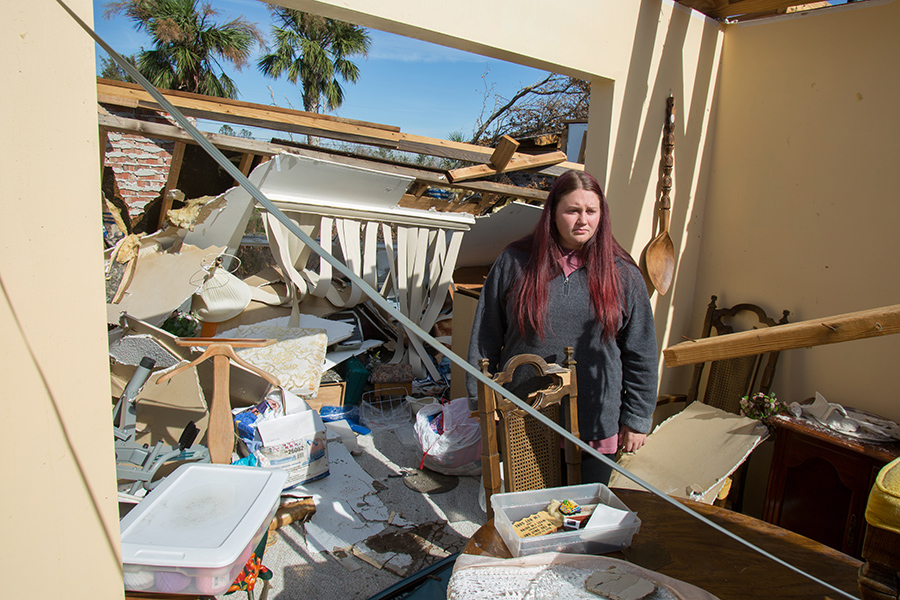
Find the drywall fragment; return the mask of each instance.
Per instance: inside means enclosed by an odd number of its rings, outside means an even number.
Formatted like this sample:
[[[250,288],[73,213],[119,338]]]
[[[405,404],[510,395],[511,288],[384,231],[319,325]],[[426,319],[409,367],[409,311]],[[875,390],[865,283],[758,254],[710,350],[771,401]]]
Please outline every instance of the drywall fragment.
[[[223,251],[222,246],[203,249],[188,245],[175,244],[165,251],[158,244],[152,244],[148,247],[144,247],[138,257],[131,281],[118,303],[107,303],[108,323],[118,324],[121,313],[125,312],[134,317],[159,327],[170,314],[192,296],[203,280],[203,265]]]

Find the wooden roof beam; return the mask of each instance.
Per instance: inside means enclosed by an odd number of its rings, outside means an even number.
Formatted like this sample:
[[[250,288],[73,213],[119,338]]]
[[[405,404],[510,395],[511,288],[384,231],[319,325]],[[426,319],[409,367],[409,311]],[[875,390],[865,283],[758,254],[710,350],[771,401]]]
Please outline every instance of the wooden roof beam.
[[[477,145],[401,133],[398,128],[263,105],[166,90],[159,91],[177,108],[190,116],[284,132],[296,133],[394,149],[400,151],[478,163],[488,163],[493,153],[493,149]],[[98,102],[112,105],[162,110],[147,92],[138,86],[98,78]],[[539,172],[556,177],[569,169],[584,170],[583,164],[563,162],[550,164]]]
[[[411,176],[424,183],[443,187],[450,187],[447,177],[441,172],[392,163],[370,161],[363,158],[346,156],[330,153],[324,150],[314,150],[219,134],[204,133],[205,137],[219,149],[258,155],[265,157],[285,152],[316,158],[322,158],[339,163],[376,169]],[[172,140],[193,144],[197,143],[187,132],[177,126],[131,119],[105,114],[102,110],[98,116],[98,122],[101,130],[141,135],[158,139]],[[548,197],[546,191],[493,182],[470,182],[452,186],[461,189],[474,192],[490,192],[531,201],[544,201]]]
[[[508,135],[503,135],[493,152],[489,161],[492,167],[498,172],[502,172],[506,167],[518,148],[520,143]]]
[[[538,168],[563,163],[566,159],[566,154],[560,151],[536,155],[515,154],[508,162],[502,172],[507,172]],[[489,176],[501,172],[489,164],[481,164],[448,171],[448,179],[454,183],[471,179]]]
[[[663,350],[666,366],[671,367],[756,355],[762,353],[823,345],[900,333],[900,304],[885,307],[759,329],[728,334],[679,343]]]

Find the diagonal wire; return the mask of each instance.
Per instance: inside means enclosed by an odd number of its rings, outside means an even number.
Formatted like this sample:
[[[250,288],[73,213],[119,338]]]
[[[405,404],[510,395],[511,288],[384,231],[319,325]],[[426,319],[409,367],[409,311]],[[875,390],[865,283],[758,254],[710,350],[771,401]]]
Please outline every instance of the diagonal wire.
[[[670,504],[745,546],[795,572],[847,598],[858,600],[856,597],[798,568],[736,535],[668,495],[603,455],[556,423],[538,412],[525,402],[483,374],[479,370],[446,347],[395,308],[365,281],[326,251],[282,212],[177,109],[132,65],[126,61],[72,11],[63,0],[57,0],[58,4],[132,77],[155,99],[198,144],[262,206],[303,242],[354,284],[360,287],[371,301],[384,310],[402,324],[405,329],[441,352],[464,371],[532,416],[540,422],[617,471]]]

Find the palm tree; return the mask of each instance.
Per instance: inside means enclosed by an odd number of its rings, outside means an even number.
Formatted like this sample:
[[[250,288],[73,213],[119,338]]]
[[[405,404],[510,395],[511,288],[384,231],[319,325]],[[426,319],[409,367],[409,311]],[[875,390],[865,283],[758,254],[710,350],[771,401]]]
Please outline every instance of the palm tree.
[[[359,67],[346,57],[357,55],[367,56],[371,41],[368,34],[362,27],[292,9],[270,6],[269,8],[275,22],[272,26],[274,49],[263,56],[258,62],[258,68],[266,75],[277,79],[285,72],[288,80],[295,85],[299,82],[302,86],[303,108],[309,112],[320,112],[323,98],[327,110],[334,110],[343,103],[344,93],[338,81],[338,77],[347,82],[355,83],[359,77]]]
[[[135,24],[136,29],[147,33],[154,39],[155,49],[141,51],[138,57],[138,70],[155,86],[166,89],[194,92],[207,95],[235,99],[239,92],[232,79],[224,73],[221,62],[231,63],[239,70],[247,64],[251,51],[258,45],[262,45],[262,38],[256,26],[240,17],[221,24],[215,23],[214,19],[218,13],[205,1],[201,6],[197,0],[118,0],[106,4],[106,18],[122,13]]]

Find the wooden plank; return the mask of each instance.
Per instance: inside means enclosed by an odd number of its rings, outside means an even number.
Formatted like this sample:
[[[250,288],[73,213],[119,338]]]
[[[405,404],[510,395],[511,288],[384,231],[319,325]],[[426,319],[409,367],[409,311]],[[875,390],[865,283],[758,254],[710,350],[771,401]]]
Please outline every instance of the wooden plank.
[[[502,136],[493,153],[489,161],[491,166],[498,172],[502,172],[506,167],[520,145],[516,140],[509,136]]]
[[[493,194],[489,193],[483,193],[481,201],[478,203],[473,212],[479,215],[483,213],[492,205],[498,200],[497,196]]]
[[[173,199],[170,193],[176,188],[182,165],[186,144],[181,141],[176,141],[174,149],[172,154],[167,181],[162,194],[162,201],[157,225],[157,229],[161,228],[166,220],[168,210],[172,208]]]
[[[884,307],[794,323],[683,342],[662,350],[667,367],[672,367],[759,354],[767,352],[810,347],[895,334],[900,332],[900,305]]]
[[[453,141],[401,133],[395,128],[300,111],[167,90],[160,90],[169,101],[186,115],[222,122],[258,127],[275,131],[295,133],[395,149],[400,151],[481,163],[488,163],[493,153],[491,148]],[[151,95],[138,86],[98,78],[98,102],[127,107],[143,107],[154,110],[162,110]],[[557,161],[541,165],[533,165],[523,168],[544,167],[540,173],[557,176],[570,169],[583,170],[582,164]]]
[[[535,168],[558,164],[566,161],[566,154],[560,151],[537,155],[531,155],[517,154],[511,158],[503,171],[508,172]],[[487,163],[453,170],[448,172],[448,177],[452,183],[495,174],[499,171]]]
[[[259,110],[273,115],[272,120],[278,120],[274,115],[282,114],[289,115],[302,114],[318,120],[355,125],[396,132],[400,132],[400,127],[316,113],[312,113],[271,105],[265,105],[187,92],[161,89],[162,94],[174,105],[179,106],[173,99],[192,100],[211,107],[229,107],[223,114],[230,111],[234,114],[241,114],[244,108],[250,110],[252,114],[257,114]],[[139,84],[116,81],[97,77],[98,89],[98,96],[102,95],[107,98],[108,103],[126,106],[137,107],[141,100],[152,101],[152,97]],[[119,100],[130,104],[118,104]]]
[[[249,175],[251,168],[255,155],[252,153],[243,153],[238,168],[245,177]],[[235,180],[235,186],[240,184]]]
[[[105,157],[107,149],[108,139],[108,129],[101,126],[99,129],[99,143],[100,165],[100,175],[102,180],[103,176],[103,172],[105,167]]]

